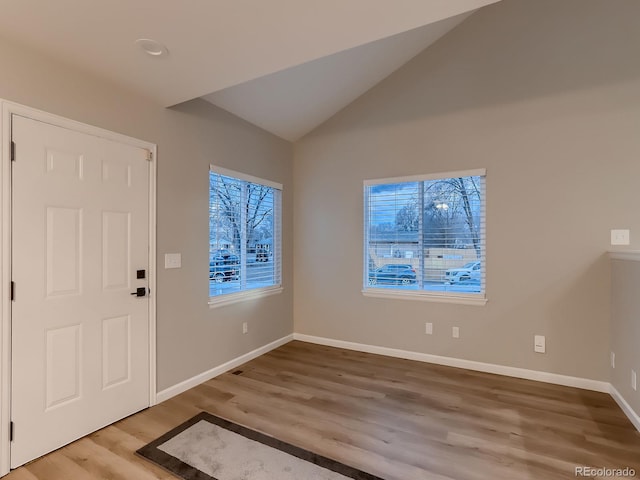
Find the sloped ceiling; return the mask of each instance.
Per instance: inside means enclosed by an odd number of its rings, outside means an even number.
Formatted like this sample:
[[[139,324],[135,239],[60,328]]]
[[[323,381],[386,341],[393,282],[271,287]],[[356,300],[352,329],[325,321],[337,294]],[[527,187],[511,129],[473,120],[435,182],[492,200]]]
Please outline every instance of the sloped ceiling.
[[[343,51],[206,95],[204,99],[287,140],[295,141],[332,116],[401,66],[466,18],[470,13],[466,13],[406,32]]]
[[[98,1],[76,0],[3,0],[0,17],[0,37],[30,47],[65,62],[93,72],[141,93],[167,107],[201,97],[286,139],[295,140],[345,106],[452,28],[476,9],[499,0],[120,0]],[[152,38],[166,45],[169,55],[156,58],[147,55],[133,43],[139,38]]]

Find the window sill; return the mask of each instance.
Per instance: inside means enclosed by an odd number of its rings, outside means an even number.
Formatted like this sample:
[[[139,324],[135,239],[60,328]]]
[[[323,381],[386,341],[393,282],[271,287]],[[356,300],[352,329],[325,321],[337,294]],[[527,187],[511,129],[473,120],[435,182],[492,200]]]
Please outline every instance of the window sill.
[[[244,301],[265,297],[281,293],[283,290],[283,286],[271,287],[248,290],[240,292],[227,294],[209,298],[209,308],[216,308]]]
[[[482,295],[446,294],[439,294],[431,292],[412,292],[392,291],[380,289],[369,289],[362,290],[363,295],[367,297],[410,300],[468,305],[484,306],[487,302],[486,297]]]

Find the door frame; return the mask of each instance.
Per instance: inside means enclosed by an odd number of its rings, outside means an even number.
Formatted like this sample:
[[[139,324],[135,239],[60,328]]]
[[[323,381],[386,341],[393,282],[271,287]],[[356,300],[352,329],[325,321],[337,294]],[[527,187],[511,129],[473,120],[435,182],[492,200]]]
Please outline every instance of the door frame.
[[[149,150],[151,154],[149,182],[149,290],[149,407],[156,404],[156,234],[156,180],[157,145],[131,137],[79,122],[9,101],[0,98],[1,115],[0,122],[0,262],[1,269],[0,276],[0,477],[10,472],[10,447],[9,434],[11,415],[11,364],[12,360],[11,345],[11,235],[12,196],[11,185],[11,116],[15,114],[56,126]]]

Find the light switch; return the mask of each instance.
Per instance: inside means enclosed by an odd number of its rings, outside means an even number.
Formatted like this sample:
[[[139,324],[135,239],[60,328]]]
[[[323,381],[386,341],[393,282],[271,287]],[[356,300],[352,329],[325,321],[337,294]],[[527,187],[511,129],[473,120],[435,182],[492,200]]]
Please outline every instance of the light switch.
[[[179,253],[169,253],[165,254],[165,269],[181,268],[181,254]]]
[[[534,338],[534,351],[538,353],[545,353],[546,349],[546,341],[545,336],[541,335],[535,335]]]
[[[628,229],[611,229],[611,245],[630,245],[630,233]]]

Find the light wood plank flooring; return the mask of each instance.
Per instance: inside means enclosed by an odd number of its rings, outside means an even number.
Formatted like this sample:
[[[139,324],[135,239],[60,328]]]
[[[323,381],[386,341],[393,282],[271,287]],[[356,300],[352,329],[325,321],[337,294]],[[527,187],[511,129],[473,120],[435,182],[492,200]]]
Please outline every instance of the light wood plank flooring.
[[[10,473],[7,480],[81,480],[110,479],[143,480],[176,478],[135,455],[135,450],[203,410],[218,415],[389,480],[460,480],[575,479],[574,467],[581,466],[620,468],[630,466],[640,475],[640,436],[609,395],[589,391],[338,349],[294,341],[167,401],[99,431]]]

